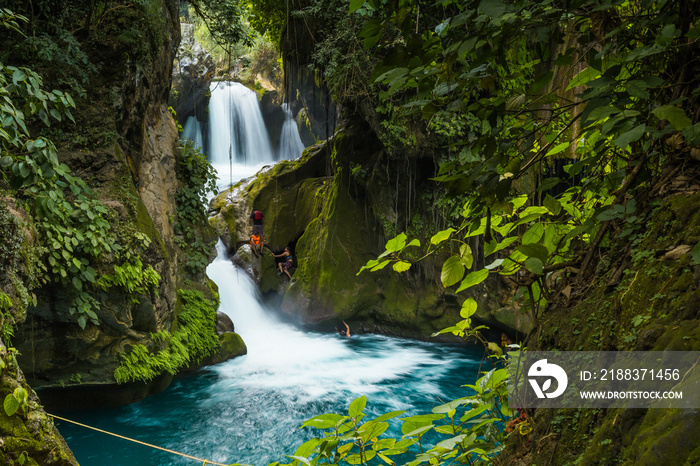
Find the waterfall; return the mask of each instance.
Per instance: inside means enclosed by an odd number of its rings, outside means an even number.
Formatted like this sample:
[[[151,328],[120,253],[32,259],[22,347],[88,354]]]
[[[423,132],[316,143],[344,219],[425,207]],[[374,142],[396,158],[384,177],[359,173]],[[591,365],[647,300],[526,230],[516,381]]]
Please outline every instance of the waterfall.
[[[194,117],[190,116],[187,121],[184,128],[182,136],[184,138],[190,139],[194,144],[194,149],[199,149],[204,153],[203,144],[203,139],[201,127],[201,123]]]
[[[279,320],[261,301],[257,286],[244,271],[233,264],[227,256],[225,246],[219,240],[216,259],[207,268],[207,275],[219,286],[220,300],[220,311],[230,316],[237,331],[246,343],[249,354],[214,368],[223,379],[219,382],[230,388],[216,391],[220,393],[230,393],[232,386],[274,391],[304,402],[313,402],[322,399],[346,400],[353,397],[373,393],[376,399],[394,407],[411,406],[409,398],[386,393],[386,387],[398,380],[405,381],[412,374],[421,373],[412,382],[415,390],[425,397],[439,397],[443,392],[437,381],[448,373],[451,365],[437,356],[428,345],[373,335],[355,335],[350,340],[334,333],[326,334],[303,331]]]
[[[284,117],[279,138],[279,146],[276,151],[272,148],[269,132],[262,115],[256,93],[238,82],[215,82],[211,84],[211,95],[209,107],[210,122],[209,126],[210,144],[209,158],[219,175],[220,188],[256,173],[262,166],[281,160],[289,160],[298,158],[305,148],[292,113],[286,103],[281,106]],[[274,124],[272,128],[280,128]],[[184,132],[187,134],[187,125]]]
[[[214,164],[229,164],[230,159],[236,164],[253,165],[274,162],[275,158],[270,143],[269,137],[264,123],[255,92],[236,82],[213,82],[211,86],[210,112],[211,160]]]
[[[289,160],[298,158],[302,153],[305,147],[301,140],[296,122],[290,109],[288,108],[288,104],[284,103],[282,107],[285,117],[281,132],[278,156],[280,160]]]
[[[224,244],[219,240],[216,259],[207,268],[207,275],[218,285],[221,311],[229,315],[248,348],[248,354],[175,380],[169,389],[132,405],[119,408],[81,410],[70,413],[69,418],[113,432],[127,432],[132,438],[223,463],[267,464],[283,460],[317,432],[298,428],[305,419],[327,412],[345,412],[351,400],[362,395],[370,395],[365,412],[370,418],[395,410],[406,410],[408,415],[430,412],[435,405],[465,395],[464,384],[473,383],[480,367],[482,351],[459,346],[443,346],[376,335],[355,335],[351,338],[301,330],[281,321],[261,302],[257,285],[228,259]],[[160,450],[144,448],[70,424],[56,422],[80,463],[125,466],[140,464],[187,466],[192,462]],[[212,94],[212,107],[222,106],[210,114],[210,126],[219,125],[211,134],[212,147],[231,140],[227,132],[221,132],[221,120],[228,122],[241,115],[237,110],[225,110],[217,94],[250,93],[239,89],[240,85],[224,84]],[[229,163],[227,150],[211,157],[223,170],[220,174],[234,182],[251,174],[255,166],[249,158],[240,163],[236,159]],[[399,437],[403,434],[396,420],[391,420],[389,434]],[[256,118],[247,115],[235,124],[249,123]],[[268,142],[265,162],[272,160]],[[252,111],[260,115],[256,100]]]

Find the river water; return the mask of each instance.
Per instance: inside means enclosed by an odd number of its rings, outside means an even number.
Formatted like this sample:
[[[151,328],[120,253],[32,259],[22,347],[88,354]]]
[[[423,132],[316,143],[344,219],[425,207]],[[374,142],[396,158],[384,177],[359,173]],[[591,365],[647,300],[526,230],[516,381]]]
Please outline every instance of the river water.
[[[300,329],[278,319],[274,310],[263,305],[253,281],[226,257],[223,245],[219,242],[217,259],[207,267],[207,275],[219,285],[222,311],[230,315],[248,348],[248,355],[177,378],[166,391],[125,407],[60,413],[67,418],[108,431],[197,457],[225,464],[239,463],[263,466],[273,461],[287,462],[301,443],[319,433],[310,428],[299,429],[303,421],[319,414],[331,412],[346,413],[351,400],[364,395],[369,397],[365,414],[373,416],[396,410],[406,410],[406,416],[427,413],[435,406],[471,393],[461,386],[476,381],[482,356],[480,349],[458,345],[432,344],[377,335],[354,335],[350,338]],[[195,465],[199,462],[63,422],[56,423],[82,466]],[[276,157],[266,146],[254,155],[234,152],[233,144],[245,148],[249,141],[244,137],[228,137],[229,150],[221,141],[222,136],[215,132],[210,135],[217,154],[210,157],[219,173],[220,185],[252,174],[263,164],[273,162]],[[241,121],[260,122],[257,117],[249,118],[238,109],[226,109],[225,104],[241,97],[250,108],[249,95],[236,86],[221,85],[212,94],[212,128],[228,131],[226,125],[214,123],[222,119],[239,126]],[[394,423],[389,433],[400,436],[398,425]],[[262,130],[244,129],[245,134]],[[238,155],[229,161],[228,152]],[[253,134],[257,141],[262,134]]]
[[[345,412],[353,398],[368,396],[367,414],[373,416],[396,410],[406,410],[408,415],[427,413],[435,406],[470,393],[460,385],[475,382],[481,358],[480,350],[461,346],[432,344],[376,335],[354,335],[350,338],[301,330],[281,321],[261,303],[251,280],[226,258],[220,245],[219,255],[206,271],[219,286],[223,311],[230,315],[248,347],[247,355],[177,379],[166,391],[126,407],[66,413],[73,420],[193,456],[227,464],[235,462],[263,466],[273,461],[288,461],[284,455],[292,455],[297,446],[318,433],[309,428],[299,429],[304,420],[326,412]],[[192,465],[194,461],[65,423],[59,423],[59,428],[82,465]]]

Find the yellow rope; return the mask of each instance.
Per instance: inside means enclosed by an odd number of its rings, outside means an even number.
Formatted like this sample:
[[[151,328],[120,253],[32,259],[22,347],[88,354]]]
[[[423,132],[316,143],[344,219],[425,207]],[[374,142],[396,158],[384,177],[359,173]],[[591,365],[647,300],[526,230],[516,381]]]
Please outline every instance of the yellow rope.
[[[230,465],[210,461],[200,458],[179,452],[154,445],[150,444],[134,439],[110,432],[61,417],[47,413],[50,416],[56,419],[74,424],[86,428],[102,433],[126,440],[156,449],[181,456],[201,462],[202,462],[203,466],[209,465],[224,466],[228,466]]]

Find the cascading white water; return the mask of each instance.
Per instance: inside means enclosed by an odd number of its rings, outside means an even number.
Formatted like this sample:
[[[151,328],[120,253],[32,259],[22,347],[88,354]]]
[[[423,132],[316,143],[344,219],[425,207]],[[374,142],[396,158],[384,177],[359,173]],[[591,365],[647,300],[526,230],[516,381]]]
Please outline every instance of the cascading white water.
[[[235,379],[237,385],[249,385],[267,389],[274,388],[290,395],[317,398],[329,393],[350,392],[358,396],[378,391],[380,382],[395,379],[401,374],[410,373],[423,365],[441,365],[430,354],[419,347],[407,348],[386,339],[381,343],[383,350],[381,355],[353,350],[348,345],[348,340],[335,334],[325,334],[302,331],[278,320],[261,302],[256,286],[248,276],[227,258],[224,244],[220,241],[217,247],[217,259],[207,267],[207,274],[219,287],[221,305],[219,310],[229,315],[248,347],[248,355],[229,364],[218,366],[218,370],[228,378]],[[439,390],[426,378],[424,388],[425,394],[439,395]]]
[[[166,391],[134,404],[116,409],[96,409],[74,412],[69,416],[79,421],[170,449],[185,452],[226,464],[234,462],[263,465],[275,461],[284,461],[298,446],[317,432],[298,428],[304,420],[325,412],[345,412],[351,400],[362,395],[370,395],[365,413],[370,417],[394,410],[406,410],[410,414],[427,413],[437,404],[467,394],[460,386],[475,381],[481,357],[480,351],[463,347],[443,346],[375,335],[356,335],[351,338],[303,331],[280,321],[261,302],[257,288],[250,278],[227,257],[223,243],[219,241],[216,260],[207,267],[207,275],[219,285],[220,310],[230,316],[248,348],[248,354],[179,379]],[[189,465],[191,461],[162,451],[138,446],[72,425],[59,423],[59,428],[81,464],[109,464],[113,466],[128,466],[136,464]],[[231,175],[226,153],[224,178],[229,177],[235,181],[252,173],[249,163],[233,163]],[[393,420],[389,432],[398,438],[402,435],[399,426]],[[211,145],[221,144],[222,134],[212,131]],[[216,124],[217,116],[210,114],[210,125]]]
[[[244,174],[253,173],[264,164],[274,162],[275,158],[255,92],[236,82],[212,82],[211,87],[211,97],[209,107],[210,129],[210,147],[209,158],[219,174],[220,181],[224,183],[232,183],[241,178],[240,168],[245,167]],[[239,170],[234,172],[234,165]]]
[[[278,156],[280,160],[289,160],[298,158],[302,153],[305,147],[300,137],[298,127],[288,104],[284,103],[282,106],[285,116],[285,120],[282,127],[280,138],[280,142]]]
[[[202,133],[201,124],[194,116],[190,116],[187,121],[183,130],[182,137],[190,139],[194,144],[194,149],[199,149],[203,151],[203,137]]]

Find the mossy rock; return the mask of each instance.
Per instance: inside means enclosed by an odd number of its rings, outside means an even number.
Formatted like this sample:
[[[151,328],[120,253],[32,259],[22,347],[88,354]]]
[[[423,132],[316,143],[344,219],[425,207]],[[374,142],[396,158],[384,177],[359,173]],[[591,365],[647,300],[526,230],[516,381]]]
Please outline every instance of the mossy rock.
[[[299,264],[294,276],[295,283],[290,288],[290,292],[283,302],[283,310],[299,312],[304,320],[313,322],[337,316],[345,317],[356,314],[363,307],[363,303],[376,301],[379,291],[374,277],[367,273],[357,276],[357,272],[374,253],[370,245],[371,232],[367,229],[363,212],[359,210],[336,177],[328,189],[320,215],[312,220],[297,243],[295,253]]]
[[[530,315],[522,312],[517,306],[500,308],[490,313],[499,327],[504,328],[512,333],[516,333],[523,336],[527,335],[535,328],[535,323]]]
[[[280,288],[280,279],[279,272],[276,261],[269,250],[265,250],[260,260],[260,275],[259,286],[262,293],[274,292],[278,292]]]
[[[223,192],[212,205],[212,209],[223,217],[223,223],[229,227],[232,242],[248,241],[248,217],[254,208],[264,213],[264,230],[267,243],[272,250],[279,251],[296,240],[301,236],[311,220],[319,214],[324,187],[330,179],[324,176],[325,154],[323,149],[316,148],[315,150],[306,150],[300,160],[280,162],[268,170],[260,172],[254,181],[238,188],[242,194],[241,201],[235,201],[237,207],[232,209],[225,207],[226,203],[221,201],[222,196],[230,196]],[[240,229],[241,221],[245,221],[245,227]],[[233,225],[238,225],[234,230]]]
[[[74,466],[78,464],[63,438],[53,424],[53,419],[46,414],[36,394],[28,385],[21,370],[14,363],[13,358],[9,356],[5,345],[0,340],[0,357],[4,364],[0,380],[0,399],[4,399],[18,390],[24,390],[27,394],[27,404],[9,417],[4,409],[0,409],[0,436],[3,440],[0,452],[0,460],[6,465],[16,465],[21,464],[20,457],[24,456],[24,465],[49,466]]]
[[[226,332],[219,335],[220,348],[218,350],[214,355],[207,359],[206,363],[207,365],[214,364],[218,364],[234,358],[240,356],[247,354],[247,347],[240,335],[234,332]]]
[[[681,244],[693,245],[700,241],[700,193],[674,195],[664,200],[652,210],[638,214],[645,219],[644,230],[637,232],[637,242],[627,237],[611,244],[598,263],[596,281],[586,288],[586,295],[570,301],[562,297],[552,301],[540,318],[539,339],[529,348],[534,350],[603,351],[633,350],[638,351],[700,351],[700,266],[693,264],[690,251],[669,258],[666,253]],[[696,409],[654,409],[601,410],[539,410],[535,412],[534,425],[548,427],[534,431],[530,441],[538,446],[537,452],[531,450],[530,462],[537,464],[551,462],[551,458],[557,458],[557,464],[690,465],[700,464],[700,411]],[[551,446],[542,448],[541,439],[551,437],[553,420],[557,420],[557,441],[546,442]],[[626,270],[618,284],[609,285],[609,278],[620,267]],[[634,244],[627,256],[620,254],[630,243]]]

